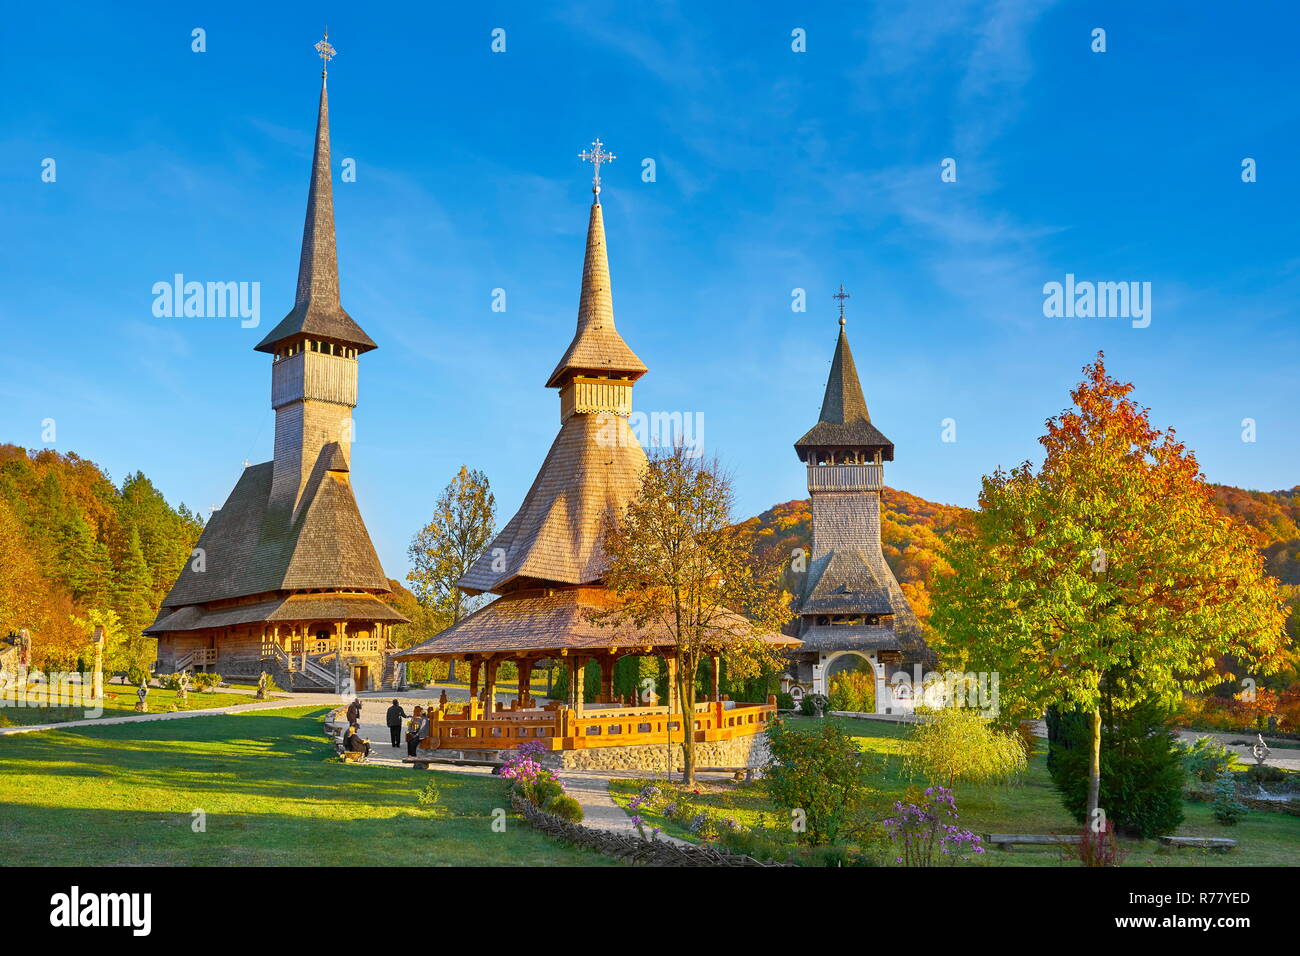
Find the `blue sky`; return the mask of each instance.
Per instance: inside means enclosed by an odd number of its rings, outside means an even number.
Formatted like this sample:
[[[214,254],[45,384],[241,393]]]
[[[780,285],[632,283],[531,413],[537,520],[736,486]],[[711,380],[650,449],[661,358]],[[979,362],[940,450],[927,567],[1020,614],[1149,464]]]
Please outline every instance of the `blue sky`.
[[[573,334],[591,177],[575,154],[599,135],[619,157],[605,175],[604,203],[618,328],[651,370],[635,390],[638,409],[703,413],[705,446],[733,471],[741,516],[806,493],[792,444],[816,419],[837,329],[833,291],[846,284],[850,336],[874,421],[898,446],[888,483],[934,500],[973,505],[983,473],[1039,455],[1036,440],[1098,348],[1162,426],[1175,425],[1211,480],[1270,491],[1300,483],[1296,391],[1300,330],[1298,20],[1294,4],[850,3],[309,4],[177,6],[15,8],[6,15],[0,120],[0,440],[39,447],[43,418],[57,422],[56,448],[96,460],[116,479],[141,468],[169,497],[203,511],[224,501],[244,462],[270,458],[269,358],[251,347],[292,306],[319,79],[313,46],[326,22],[339,53],[329,74],[342,301],[381,348],[362,357],[353,480],[387,573],[404,576],[406,544],[462,462],[488,472],[503,523],[519,503],[558,427],[558,396],[542,384]],[[261,283],[262,327],[219,318],[154,318],[151,286],[182,272],[188,279]],[[1152,322],[1143,329],[1122,318],[1045,318],[1043,285],[1069,273],[1082,280],[1151,282]],[[1244,157],[1258,161],[1258,182],[1240,181]],[[941,182],[941,161],[956,159],[957,182]],[[191,52],[192,28],[205,29],[207,52]],[[336,175],[344,158],[356,160],[356,183]],[[1090,52],[1095,27],[1106,29],[1106,53]],[[794,288],[807,290],[807,312],[791,311]],[[491,52],[492,29],[506,30],[506,52]],[[492,289],[506,289],[507,311],[492,312]],[[1243,418],[1257,421],[1257,441],[1241,441]],[[57,181],[41,182],[44,158],[56,160]],[[641,181],[645,157],[656,160],[656,182]],[[791,50],[794,29],[806,30],[806,53]],[[956,420],[956,442],[941,441],[945,418]]]

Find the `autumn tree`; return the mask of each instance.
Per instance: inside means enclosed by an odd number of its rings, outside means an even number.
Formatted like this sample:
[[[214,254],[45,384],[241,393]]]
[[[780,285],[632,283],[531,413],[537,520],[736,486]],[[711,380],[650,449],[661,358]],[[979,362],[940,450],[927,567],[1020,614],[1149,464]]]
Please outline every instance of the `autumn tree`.
[[[406,578],[419,603],[439,621],[438,630],[456,623],[482,603],[483,598],[473,598],[458,589],[456,584],[480,557],[492,539],[495,528],[495,499],[488,480],[483,472],[463,466],[437,499],[432,520],[415,535],[408,549],[411,569]]]
[[[776,634],[789,616],[780,585],[780,567],[774,562],[755,559],[749,531],[732,523],[732,487],[716,462],[705,462],[680,445],[650,458],[637,494],[619,515],[608,516],[601,541],[606,562],[604,582],[622,603],[610,610],[593,614],[593,620],[605,627],[633,626],[674,644],[676,697],[683,715],[695,714],[697,673],[703,660],[718,655],[725,657],[730,674],[736,678],[752,677],[783,664],[776,647],[766,639]],[[694,782],[695,755],[693,734],[683,733],[684,775],[687,784]]]
[[[1086,821],[1096,825],[1100,781],[1101,701],[1124,710],[1153,699],[1170,701],[1221,682],[1214,669],[1216,658],[1226,654],[1265,673],[1279,665],[1285,648],[1284,617],[1277,582],[1265,574],[1252,529],[1219,512],[1194,456],[1170,430],[1153,430],[1147,411],[1129,398],[1134,387],[1108,376],[1101,354],[1071,395],[1075,405],[1047,422],[1044,464],[1036,474],[1028,463],[984,478],[978,508],[947,544],[946,558],[954,573],[937,581],[932,621],[936,650],[973,668],[1001,673],[1000,707],[1012,717],[1038,717],[1051,705],[1082,710],[1089,717],[1091,751]]]

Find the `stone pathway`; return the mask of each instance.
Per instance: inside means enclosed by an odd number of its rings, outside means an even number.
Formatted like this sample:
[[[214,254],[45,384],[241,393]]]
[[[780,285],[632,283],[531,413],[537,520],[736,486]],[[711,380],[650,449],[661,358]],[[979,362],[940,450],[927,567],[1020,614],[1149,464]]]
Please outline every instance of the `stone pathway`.
[[[107,717],[0,728],[0,736],[55,730],[73,730],[94,726],[107,726],[163,720],[179,719],[216,714],[235,714],[261,710],[308,706],[338,706],[338,701],[334,695],[311,694],[283,694],[270,701],[259,701],[222,707],[172,712],[145,713],[114,717]]]

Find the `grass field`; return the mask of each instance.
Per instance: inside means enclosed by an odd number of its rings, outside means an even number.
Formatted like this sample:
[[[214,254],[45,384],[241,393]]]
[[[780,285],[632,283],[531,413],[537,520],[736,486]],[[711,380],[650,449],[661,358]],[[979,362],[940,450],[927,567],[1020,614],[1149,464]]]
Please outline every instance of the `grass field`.
[[[504,833],[492,831],[493,811],[509,808],[506,782],[491,776],[428,773],[338,763],[320,730],[324,708],[320,706],[41,732],[0,738],[0,862],[12,866],[75,865],[420,865],[612,865],[611,859],[552,843],[515,816],[507,817]],[[442,795],[432,808],[419,803],[420,788],[435,778]],[[196,809],[205,815],[206,832],[195,832]]]
[[[1238,847],[1229,853],[1195,850],[1159,851],[1157,841],[1120,841],[1127,852],[1125,866],[1233,866],[1300,865],[1300,818],[1279,813],[1253,811],[1238,825],[1226,828],[1215,821],[1207,804],[1184,802],[1185,820],[1176,833],[1183,835],[1230,837],[1238,840]],[[1063,808],[1046,769],[1045,742],[1040,740],[1038,751],[1020,781],[1007,787],[958,787],[956,796],[961,825],[979,833],[1046,833],[1077,830],[1077,825]],[[911,782],[902,774],[901,758],[909,728],[905,725],[847,718],[828,718],[857,740],[862,750],[881,755],[883,768],[871,781],[876,790],[867,813],[877,819],[888,815],[894,801],[903,797]],[[772,825],[789,817],[771,803],[761,782],[710,787],[693,801],[749,827],[767,820]],[[978,866],[1039,866],[1078,865],[1062,862],[1058,851],[1050,847],[1019,847],[1009,852],[991,850],[976,858]],[[610,785],[616,801],[623,805],[639,790],[638,782],[618,779]],[[651,821],[672,836],[690,837],[678,824],[655,817]],[[810,718],[793,718],[796,725],[814,723]]]
[[[134,708],[137,700],[135,688],[124,685],[105,685],[105,698],[102,703],[102,714],[90,714],[84,706],[58,706],[69,701],[66,696],[57,701],[51,701],[55,706],[32,707],[0,706],[0,726],[25,726],[85,719],[90,716],[109,717],[127,716],[135,713]],[[151,687],[148,696],[148,703],[151,713],[165,713],[173,710],[199,710],[226,707],[254,702],[251,695],[219,692],[201,693],[191,690],[188,695],[188,704],[178,705],[176,691]]]

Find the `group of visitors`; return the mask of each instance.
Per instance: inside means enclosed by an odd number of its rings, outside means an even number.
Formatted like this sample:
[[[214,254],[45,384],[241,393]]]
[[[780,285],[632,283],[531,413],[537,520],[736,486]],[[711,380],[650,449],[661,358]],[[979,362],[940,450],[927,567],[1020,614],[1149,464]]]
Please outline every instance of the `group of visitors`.
[[[405,725],[405,743],[408,755],[414,757],[421,741],[428,737],[430,726],[429,715],[433,710],[416,705],[412,714],[408,715],[397,699],[393,699],[386,713],[386,723],[390,733],[391,746],[397,748],[402,746],[402,730]],[[362,702],[358,697],[350,703],[346,711],[348,727],[343,744],[345,750],[361,753],[368,758],[371,751],[370,741],[359,736],[359,728],[362,711]],[[445,706],[447,702],[445,689],[440,696],[440,705]]]
[[[420,742],[428,736],[429,722],[426,710],[422,706],[416,705],[412,714],[408,715],[401,706],[396,698],[386,712],[386,722],[390,732],[391,745],[396,748],[401,746],[403,720],[407,721],[405,739],[408,756],[414,757]]]

